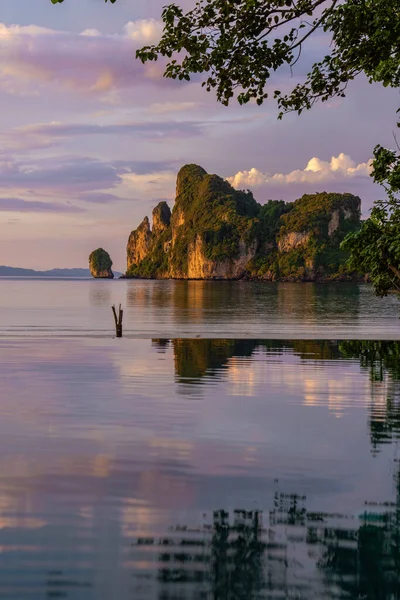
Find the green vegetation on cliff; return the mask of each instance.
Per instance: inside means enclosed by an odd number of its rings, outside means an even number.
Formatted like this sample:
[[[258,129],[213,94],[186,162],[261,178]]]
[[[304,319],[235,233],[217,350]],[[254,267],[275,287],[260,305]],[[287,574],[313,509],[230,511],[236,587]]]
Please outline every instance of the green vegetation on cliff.
[[[177,229],[176,237],[171,250],[170,263],[174,271],[179,272],[184,276],[188,268],[188,255],[198,236],[202,241],[202,246],[205,258],[211,261],[222,261],[228,259],[235,259],[239,253],[239,244],[241,237],[250,242],[253,235],[256,222],[254,218],[259,212],[259,206],[254,199],[251,192],[236,191],[229,183],[216,175],[209,175],[202,168],[195,165],[185,165],[178,174],[177,196],[175,205],[172,215],[172,223]]]
[[[329,227],[332,217],[333,211],[340,211],[340,224],[343,225],[346,217],[350,224],[355,222],[359,226],[360,210],[360,199],[348,193],[343,194],[323,192],[309,195],[304,195],[298,200],[292,203],[290,212],[282,217],[282,226],[279,234],[282,235],[293,232],[300,232],[313,229],[318,236],[326,238],[329,234]]]
[[[227,181],[215,175],[211,175],[199,166],[191,164],[183,167],[178,173],[176,201],[172,213],[164,201],[153,210],[153,230],[147,217],[137,229],[131,233],[127,246],[128,255],[127,276],[158,278],[236,279],[243,278],[310,280],[348,276],[345,265],[348,254],[339,247],[347,233],[357,230],[360,225],[360,199],[350,194],[333,194],[323,193],[307,195],[292,203],[270,200],[264,206],[257,203],[250,191],[236,191]]]
[[[349,274],[346,264],[348,253],[340,248],[340,244],[348,233],[356,231],[360,226],[360,211],[361,199],[351,194],[342,194],[322,192],[310,195],[304,195],[292,204],[292,209],[281,218],[281,226],[278,237],[278,247],[285,250],[285,240],[297,237],[298,243],[287,251],[281,252],[278,261],[278,276],[285,278],[313,278],[318,277],[318,272],[322,275],[332,278],[338,277],[342,278]],[[304,243],[300,242],[300,237],[292,234],[304,234]]]
[[[168,244],[171,237],[171,230],[170,227],[161,234],[152,240],[153,241],[150,254],[137,263],[132,263],[128,268],[126,275],[131,277],[135,277],[148,279],[165,278],[167,277],[168,269],[168,255],[164,248],[164,244]]]
[[[91,253],[89,257],[89,267],[91,274],[94,278],[113,278],[114,276],[111,269],[113,263],[109,254],[102,248],[98,248]]]

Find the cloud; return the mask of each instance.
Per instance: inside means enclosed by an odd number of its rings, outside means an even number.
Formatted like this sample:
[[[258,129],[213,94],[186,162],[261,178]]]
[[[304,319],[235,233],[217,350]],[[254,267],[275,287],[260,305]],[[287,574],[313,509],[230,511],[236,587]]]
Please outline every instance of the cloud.
[[[185,121],[170,120],[166,121],[156,121],[126,122],[113,124],[79,123],[63,123],[59,122],[41,123],[20,126],[7,131],[0,132],[0,158],[14,153],[22,153],[34,150],[42,150],[62,145],[66,141],[81,137],[97,136],[129,136],[152,142],[167,140],[187,139],[206,135],[206,129],[212,124],[205,121]]]
[[[85,193],[79,194],[78,199],[84,202],[92,203],[97,204],[107,204],[123,200],[114,194],[101,192],[87,192]]]
[[[200,121],[179,121],[169,120],[167,121],[151,121],[125,122],[114,124],[66,123],[56,122],[27,125],[13,129],[7,134],[10,138],[19,136],[31,138],[37,140],[39,144],[50,144],[52,139],[66,139],[79,136],[100,135],[137,135],[144,138],[152,140],[156,140],[164,138],[184,138],[202,135],[207,123]]]
[[[157,102],[150,105],[149,109],[151,113],[161,114],[174,112],[178,112],[192,110],[200,106],[200,103],[191,101],[184,102],[169,102],[161,103]]]
[[[0,198],[0,212],[7,212],[30,213],[79,213],[84,212],[84,209],[73,205],[51,202],[33,201],[29,201],[19,198]]]
[[[324,183],[337,182],[358,177],[363,178],[369,177],[372,170],[372,159],[366,162],[358,164],[347,155],[341,152],[337,157],[333,156],[329,162],[314,157],[310,160],[304,170],[294,170],[287,174],[278,173],[271,175],[254,168],[237,172],[234,176],[226,178],[234,188],[242,188],[245,186],[253,188],[267,184],[283,185]]]
[[[120,34],[106,35],[95,29],[86,30],[81,33],[58,31],[36,26],[7,25],[0,22],[0,85],[10,93],[20,93],[24,91],[38,91],[45,83],[56,87],[64,86],[72,90],[86,93],[103,94],[137,86],[155,79],[164,85],[171,85],[162,78],[163,66],[157,64],[143,65],[139,60],[135,60],[135,50],[141,46],[157,42],[161,34],[162,25],[154,19],[143,19],[127,23]]]
[[[135,190],[135,193],[145,198],[164,197],[166,196],[173,197],[175,191],[176,181],[176,173],[170,170],[155,172],[151,178],[146,174],[139,174],[132,172],[127,172],[120,175],[123,182],[121,189],[128,198],[131,193],[131,189]]]
[[[34,162],[28,161],[12,161],[0,163],[0,188],[49,191],[70,193],[87,192],[112,188],[120,182],[120,177],[112,164],[88,157],[75,157],[71,158],[55,157],[46,159],[39,159]]]
[[[149,142],[154,142],[205,137],[210,133],[214,133],[217,127],[229,129],[234,125],[242,126],[257,121],[259,117],[245,117],[243,118],[216,120],[207,119],[191,120],[183,120],[171,119],[127,121],[115,123],[106,123],[64,122],[56,121],[24,125],[0,132],[0,157],[12,153],[22,153],[29,150],[39,150],[61,145],[65,142],[81,137],[100,136],[114,136],[118,138],[125,136],[136,137]]]
[[[152,19],[138,19],[138,20],[129,22],[123,27],[124,34],[129,38],[136,41],[140,45],[149,45],[157,42],[161,37],[164,25],[163,22]]]
[[[80,202],[103,205],[127,201],[136,202],[142,193],[157,194],[165,192],[163,186],[167,184],[168,190],[173,189],[177,168],[175,161],[122,161],[108,162],[86,156],[66,157],[57,157],[32,160],[17,160],[9,159],[0,163],[0,189],[7,190],[10,195],[26,197],[30,202],[28,208],[33,209],[32,200],[40,200],[37,210],[40,210],[42,199],[52,201],[54,197]]]
[[[130,172],[139,175],[151,175],[160,172],[173,171],[171,172],[177,173],[182,165],[182,161],[178,159],[176,160],[152,161],[128,161],[122,160],[113,162],[113,164],[116,168],[125,172]]]

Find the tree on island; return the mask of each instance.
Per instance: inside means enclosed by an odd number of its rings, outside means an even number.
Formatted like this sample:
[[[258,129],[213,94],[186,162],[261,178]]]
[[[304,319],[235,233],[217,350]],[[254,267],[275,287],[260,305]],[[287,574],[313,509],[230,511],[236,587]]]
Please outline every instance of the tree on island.
[[[368,274],[377,295],[384,296],[391,291],[400,292],[400,154],[377,146],[375,150],[374,168],[372,175],[375,182],[382,184],[386,192],[386,200],[380,200],[375,202],[369,218],[363,222],[359,231],[348,235],[343,242],[341,247],[350,252],[349,267]]]
[[[111,269],[113,263],[109,254],[102,248],[98,248],[91,253],[89,257],[89,267],[91,274],[94,278],[106,278],[111,279],[115,277]]]
[[[284,65],[294,68],[302,52],[316,32],[322,31],[331,37],[329,51],[321,61],[315,63],[303,82],[296,85],[289,94],[283,95],[280,90],[273,89],[272,96],[278,102],[279,118],[291,110],[301,114],[303,110],[310,109],[319,99],[323,102],[335,96],[345,97],[348,83],[363,72],[371,83],[376,81],[386,87],[398,88],[400,84],[400,0],[252,0],[198,0],[193,8],[186,12],[176,4],[167,5],[162,12],[164,30],[159,43],[139,49],[135,55],[144,63],[163,57],[168,59],[164,74],[168,78],[190,81],[192,75],[205,74],[207,78],[201,83],[208,91],[215,90],[218,101],[227,106],[234,96],[241,105],[254,99],[260,106],[272,93],[266,89],[271,74]],[[351,253],[350,264],[356,270],[368,272],[377,293],[384,296],[391,289],[400,289],[400,251],[398,247],[400,224],[400,153],[375,146],[372,176],[375,182],[385,184],[388,194],[387,200],[376,202],[370,218],[365,221],[359,233],[348,237],[344,245]],[[51,0],[54,5],[64,0]]]

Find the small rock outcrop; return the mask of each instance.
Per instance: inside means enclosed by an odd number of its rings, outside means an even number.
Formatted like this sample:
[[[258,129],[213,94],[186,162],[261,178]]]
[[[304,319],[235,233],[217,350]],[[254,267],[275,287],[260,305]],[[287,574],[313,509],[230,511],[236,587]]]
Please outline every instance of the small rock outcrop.
[[[98,248],[91,253],[89,257],[89,267],[92,277],[97,278],[102,278],[113,279],[114,275],[111,269],[113,263],[109,254],[102,248]]]
[[[215,175],[211,175],[197,165],[189,164],[180,169],[177,178],[175,203],[172,212],[166,202],[160,202],[152,211],[152,228],[147,216],[130,235],[127,247],[127,277],[193,279],[241,279],[246,278],[274,280],[314,280],[348,277],[345,266],[346,254],[340,248],[340,244],[346,234],[360,227],[360,199],[352,194],[330,194],[326,192],[305,196],[291,203],[270,200],[264,206],[257,203],[250,191],[237,191],[225,180]]]

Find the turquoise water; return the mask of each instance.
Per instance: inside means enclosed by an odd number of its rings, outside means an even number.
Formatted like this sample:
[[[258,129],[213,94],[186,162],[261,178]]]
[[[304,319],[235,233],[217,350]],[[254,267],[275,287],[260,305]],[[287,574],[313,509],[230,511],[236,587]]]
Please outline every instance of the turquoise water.
[[[248,600],[290,598],[393,600],[400,597],[400,462],[400,342],[370,340],[374,337],[399,338],[397,298],[375,299],[367,286],[272,285],[188,282],[16,281],[0,280],[0,599],[12,600],[63,598],[70,600]],[[114,339],[110,304],[121,301],[125,310],[125,338]]]

